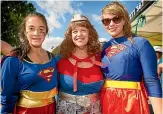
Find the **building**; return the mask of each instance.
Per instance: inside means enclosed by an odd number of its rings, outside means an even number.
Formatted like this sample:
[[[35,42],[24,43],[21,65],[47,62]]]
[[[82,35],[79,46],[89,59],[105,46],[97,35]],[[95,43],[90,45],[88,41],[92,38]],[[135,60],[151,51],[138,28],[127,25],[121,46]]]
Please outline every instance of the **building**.
[[[152,45],[162,45],[162,1],[158,0],[154,1],[144,1],[140,2],[140,3],[133,11],[130,15],[132,29],[133,33],[134,33],[140,36],[147,38]]]

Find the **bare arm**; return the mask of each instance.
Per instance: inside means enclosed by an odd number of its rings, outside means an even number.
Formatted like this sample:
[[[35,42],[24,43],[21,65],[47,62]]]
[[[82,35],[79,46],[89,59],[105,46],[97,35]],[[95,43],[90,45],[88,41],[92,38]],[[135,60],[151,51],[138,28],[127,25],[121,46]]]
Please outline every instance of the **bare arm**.
[[[149,97],[149,99],[151,103],[153,108],[154,114],[162,114],[162,101],[163,99],[161,98],[153,97]]]
[[[1,40],[1,52],[3,55],[7,55],[10,54],[10,53],[13,48],[11,45],[6,42]]]
[[[160,80],[158,79],[157,70],[157,60],[156,53],[151,45],[148,41],[146,41],[143,46],[142,48],[141,46],[140,55],[140,59],[143,71],[144,76],[145,86],[148,89],[146,89],[149,96],[149,99],[153,109],[154,113],[155,114],[162,114],[162,91],[160,83]],[[148,60],[147,58],[148,56]]]
[[[160,78],[162,71],[163,67],[163,63],[160,63],[158,66],[157,71],[159,78]]]
[[[154,114],[162,114],[162,101],[163,99],[162,98],[150,97],[149,98],[149,99],[151,103],[153,108]],[[162,63],[158,65],[157,71],[159,78],[160,78],[162,71],[163,63]]]

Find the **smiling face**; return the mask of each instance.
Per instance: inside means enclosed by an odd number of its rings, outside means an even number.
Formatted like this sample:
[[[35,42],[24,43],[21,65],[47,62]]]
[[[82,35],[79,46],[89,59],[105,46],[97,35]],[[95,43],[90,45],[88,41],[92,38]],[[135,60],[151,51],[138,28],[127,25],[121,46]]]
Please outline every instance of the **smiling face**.
[[[76,26],[72,31],[72,40],[75,45],[76,46],[82,49],[85,47],[83,46],[86,46],[88,42],[89,38],[89,36],[88,38],[89,33],[88,29],[85,27]]]
[[[102,9],[102,23],[103,23],[106,30],[113,38],[115,38],[119,37],[124,36],[128,38],[131,38],[132,37],[131,24],[130,18],[128,12],[124,6],[119,2],[113,2],[115,1],[111,2]],[[109,22],[110,22],[109,24],[105,24]],[[108,20],[110,21],[107,21]]]
[[[28,40],[30,45],[33,47],[41,47],[42,44],[45,39],[46,33],[47,32],[46,29],[47,31],[46,25],[42,19],[40,17],[36,16],[33,16],[29,18],[28,19],[25,24],[25,34]]]
[[[124,35],[123,27],[125,23],[125,22],[121,16],[114,15],[109,13],[105,13],[103,14],[102,15],[102,21],[107,32],[114,38],[120,37]]]

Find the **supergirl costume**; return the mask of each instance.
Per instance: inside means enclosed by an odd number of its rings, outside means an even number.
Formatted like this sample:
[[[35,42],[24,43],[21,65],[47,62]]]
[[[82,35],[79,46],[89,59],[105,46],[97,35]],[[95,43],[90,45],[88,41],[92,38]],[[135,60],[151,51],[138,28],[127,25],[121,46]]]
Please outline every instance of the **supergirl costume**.
[[[102,57],[101,59],[104,64],[102,68],[104,75],[106,79],[104,83],[104,86],[102,90],[101,97],[102,113],[105,114],[149,114],[149,111],[147,99],[141,82],[144,80],[145,85],[147,92],[148,95],[152,97],[162,97],[161,85],[160,84],[157,74],[157,62],[156,55],[154,50],[150,44],[146,39],[135,36],[133,36],[133,42],[129,41],[125,36],[118,38],[114,38],[112,39],[104,45],[102,53]]]
[[[57,88],[57,74],[58,72],[56,68],[56,61],[54,57],[49,52],[49,58],[50,58],[49,62],[48,62],[44,64],[38,64],[32,63],[28,57],[27,57],[21,61],[17,57],[13,56],[9,56],[5,58],[4,59],[2,66],[2,78],[1,85],[2,89],[1,98],[1,105],[2,105],[1,109],[1,113],[4,114],[12,113],[17,114],[55,114],[55,101],[54,96],[58,93]]]
[[[100,105],[100,90],[103,84],[103,75],[101,71],[99,66],[95,65],[96,63],[90,59],[93,56],[88,56],[88,57],[84,59],[80,59],[73,55],[70,57],[76,60],[76,64],[74,65],[68,60],[70,59],[61,59],[57,64],[58,71],[60,75],[59,78],[59,99],[57,105],[57,114],[101,114]],[[83,62],[82,61],[87,62],[85,61],[89,62],[94,63],[92,67],[86,68],[82,68],[78,67],[78,62]],[[100,61],[100,57],[99,56],[95,56],[96,59],[94,60]]]

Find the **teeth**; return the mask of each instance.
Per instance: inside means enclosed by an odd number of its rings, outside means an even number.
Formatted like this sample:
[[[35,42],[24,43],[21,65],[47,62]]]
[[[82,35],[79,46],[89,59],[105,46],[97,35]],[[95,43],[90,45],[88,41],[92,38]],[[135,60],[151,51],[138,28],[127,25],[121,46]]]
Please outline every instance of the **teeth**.
[[[81,38],[79,38],[75,40],[83,41],[85,39]]]
[[[112,28],[108,30],[112,31],[115,31],[117,29],[115,28]]]
[[[114,30],[116,28],[110,28],[110,30]]]

